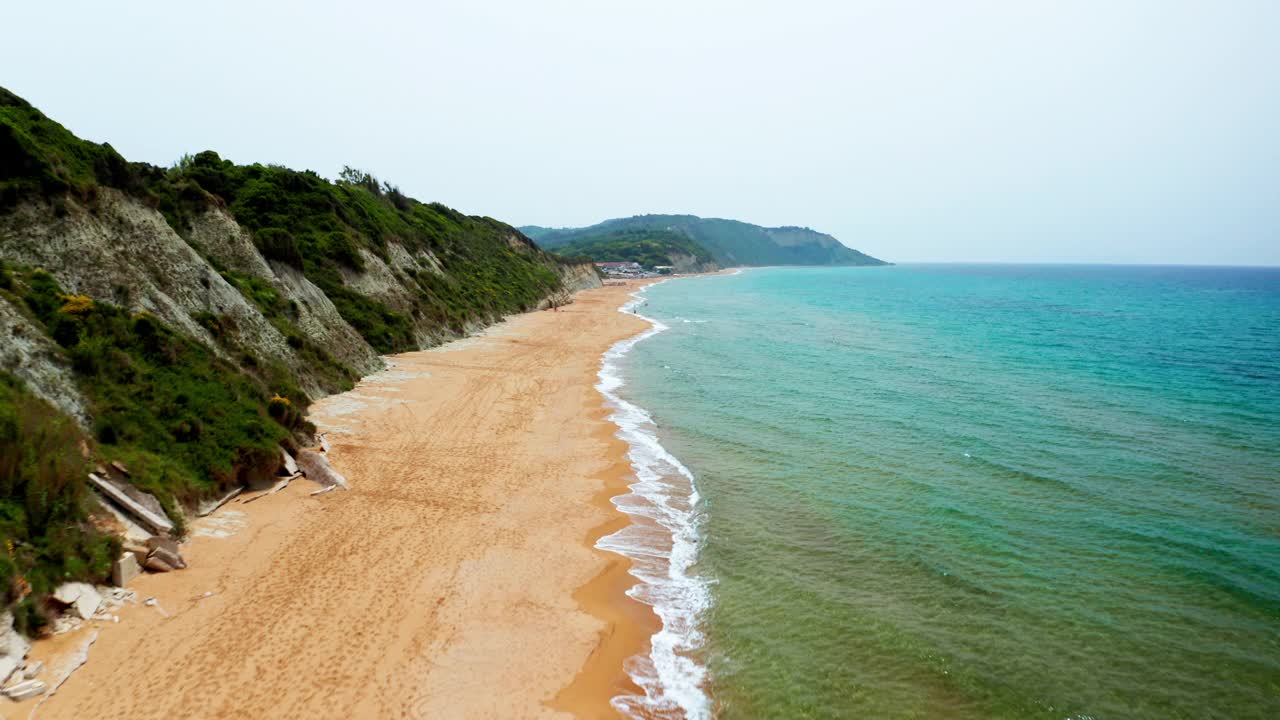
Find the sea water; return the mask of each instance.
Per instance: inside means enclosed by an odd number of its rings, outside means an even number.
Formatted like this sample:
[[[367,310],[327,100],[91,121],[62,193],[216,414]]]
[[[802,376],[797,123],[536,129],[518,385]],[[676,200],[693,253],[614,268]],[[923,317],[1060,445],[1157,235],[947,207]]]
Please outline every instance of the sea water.
[[[628,666],[646,694],[614,701],[634,716],[709,718],[1280,718],[1280,270],[1166,267],[958,266],[752,269],[737,275],[672,280],[645,290],[631,309],[655,321],[652,331],[613,348],[600,379],[638,475],[632,493],[614,500],[636,523],[600,544],[635,559],[636,597],[654,606],[664,624],[651,653]]]

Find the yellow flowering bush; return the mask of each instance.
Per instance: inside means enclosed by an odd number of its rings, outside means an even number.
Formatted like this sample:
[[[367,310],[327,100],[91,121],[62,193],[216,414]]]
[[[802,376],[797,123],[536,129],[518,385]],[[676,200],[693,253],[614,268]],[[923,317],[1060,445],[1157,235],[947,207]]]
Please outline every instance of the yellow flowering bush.
[[[59,312],[70,315],[82,315],[92,311],[94,307],[94,303],[92,299],[86,295],[69,295],[60,293],[56,296],[65,303],[59,310]]]

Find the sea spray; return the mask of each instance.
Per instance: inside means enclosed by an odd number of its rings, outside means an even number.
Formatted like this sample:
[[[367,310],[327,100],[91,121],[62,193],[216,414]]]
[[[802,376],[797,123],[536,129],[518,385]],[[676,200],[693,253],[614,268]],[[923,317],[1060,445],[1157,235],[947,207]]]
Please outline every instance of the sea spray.
[[[705,641],[698,627],[700,615],[711,605],[708,582],[691,570],[698,557],[699,500],[693,474],[660,444],[652,418],[644,409],[619,397],[617,391],[624,385],[619,366],[620,360],[638,343],[668,329],[665,324],[637,313],[645,287],[619,310],[640,317],[652,325],[648,330],[615,344],[604,355],[596,387],[613,411],[609,419],[619,427],[617,436],[629,443],[628,457],[636,476],[629,493],[613,498],[616,508],[632,517],[633,524],[599,540],[595,547],[625,556],[633,562],[630,573],[641,581],[627,592],[629,596],[652,607],[662,621],[662,629],[651,637],[651,654],[630,659],[625,670],[645,694],[616,696],[611,703],[618,711],[633,717],[685,718],[703,720],[711,717],[711,702],[703,686],[707,669],[693,657]]]

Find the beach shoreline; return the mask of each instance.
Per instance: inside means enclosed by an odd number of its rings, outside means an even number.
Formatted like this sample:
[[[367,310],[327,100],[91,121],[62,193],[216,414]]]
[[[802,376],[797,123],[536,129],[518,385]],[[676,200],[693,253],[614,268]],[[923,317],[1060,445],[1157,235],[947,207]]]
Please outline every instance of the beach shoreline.
[[[182,572],[141,576],[129,585],[139,599],[116,612],[120,621],[96,621],[36,645],[32,657],[55,663],[91,633],[98,635],[88,659],[40,709],[40,718],[172,716],[196,717],[617,717],[611,698],[640,692],[624,669],[624,660],[645,651],[660,622],[649,607],[625,595],[634,582],[627,558],[597,548],[595,543],[631,522],[611,501],[628,490],[632,469],[603,396],[596,389],[601,358],[617,342],[647,330],[648,322],[618,310],[645,281],[629,281],[579,293],[569,307],[511,317],[478,336],[433,349],[396,356],[390,369],[364,379],[354,390],[315,402],[311,417],[331,442],[333,464],[351,481],[351,490],[314,497],[306,480],[251,505],[235,502],[193,523],[192,542],[183,547],[191,566]],[[26,714],[30,701],[10,708]]]

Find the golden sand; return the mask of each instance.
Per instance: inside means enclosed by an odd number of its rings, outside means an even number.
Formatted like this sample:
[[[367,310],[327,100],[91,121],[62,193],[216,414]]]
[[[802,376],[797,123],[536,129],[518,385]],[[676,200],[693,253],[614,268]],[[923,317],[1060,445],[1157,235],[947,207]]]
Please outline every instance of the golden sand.
[[[248,504],[234,502],[195,524],[184,572],[139,577],[129,587],[157,604],[126,606],[118,623],[98,622],[38,645],[32,655],[53,660],[96,629],[100,634],[87,662],[39,709],[39,718],[616,718],[608,698],[634,689],[622,669],[624,658],[644,650],[658,621],[648,609],[622,595],[631,583],[626,559],[593,549],[594,540],[627,522],[607,500],[624,490],[631,472],[595,385],[601,355],[612,343],[645,329],[644,321],[616,312],[635,285],[586,291],[565,309],[515,316],[480,337],[393,358],[396,366],[312,407],[313,419],[332,444],[331,460],[352,486],[312,498],[313,483],[301,479],[277,494]],[[4,711],[24,717],[31,701]]]

